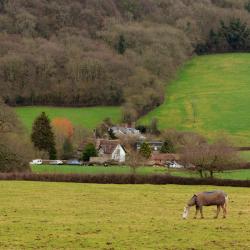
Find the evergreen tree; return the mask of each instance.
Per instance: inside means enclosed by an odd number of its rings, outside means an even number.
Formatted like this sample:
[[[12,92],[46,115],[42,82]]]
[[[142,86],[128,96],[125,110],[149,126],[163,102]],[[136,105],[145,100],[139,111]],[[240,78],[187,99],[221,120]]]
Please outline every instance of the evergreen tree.
[[[98,155],[97,152],[97,151],[94,144],[90,143],[88,144],[84,147],[82,159],[84,161],[89,161],[90,157],[96,157]]]
[[[162,146],[161,151],[160,149],[161,153],[175,153],[174,145],[173,144],[171,140],[165,140],[163,145]]]
[[[120,34],[117,46],[117,51],[118,53],[123,55],[125,52],[127,48],[127,46],[125,38],[122,34],[121,36]]]
[[[150,157],[152,152],[150,147],[148,143],[144,142],[141,146],[140,151],[139,151],[142,156],[147,159],[151,158]]]
[[[67,138],[64,140],[63,147],[63,156],[62,154],[63,159],[67,159],[65,160],[72,158],[73,156],[73,147],[71,142],[69,138]]]
[[[33,124],[32,130],[31,139],[35,147],[36,148],[41,151],[45,151],[49,153],[50,160],[51,159],[56,159],[56,155],[55,142],[54,134],[51,127],[49,118],[48,117],[43,111],[40,116],[37,117]]]

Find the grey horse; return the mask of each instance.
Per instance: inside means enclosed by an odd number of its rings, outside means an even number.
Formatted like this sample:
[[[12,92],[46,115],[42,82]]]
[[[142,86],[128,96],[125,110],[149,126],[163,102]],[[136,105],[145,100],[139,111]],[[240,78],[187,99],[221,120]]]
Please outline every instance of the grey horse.
[[[187,219],[189,211],[192,206],[196,206],[196,211],[194,219],[195,218],[196,220],[198,212],[200,211],[201,216],[202,220],[204,218],[203,213],[203,206],[217,206],[217,212],[215,217],[213,218],[218,218],[219,213],[221,208],[223,209],[223,218],[226,218],[227,212],[228,196],[225,192],[221,191],[212,191],[208,192],[204,192],[196,194],[194,194],[192,198],[188,201],[187,205],[184,209],[183,215],[183,219]]]

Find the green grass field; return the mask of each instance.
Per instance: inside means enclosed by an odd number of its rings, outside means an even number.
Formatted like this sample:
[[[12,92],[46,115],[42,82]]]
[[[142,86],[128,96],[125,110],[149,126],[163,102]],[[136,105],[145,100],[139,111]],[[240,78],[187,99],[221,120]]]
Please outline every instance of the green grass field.
[[[223,187],[224,191],[228,193],[230,198],[228,218],[214,220],[215,207],[204,207],[205,220],[193,220],[194,207],[188,220],[182,220],[181,216],[183,208],[187,201],[194,193],[205,190],[222,189],[212,186],[186,186],[168,185],[164,186],[138,185],[106,185],[63,183],[54,183],[2,181],[0,185],[1,192],[0,201],[1,205],[0,210],[0,249],[144,249],[228,249],[250,249],[250,188],[237,188]]]
[[[225,179],[242,180],[250,180],[250,169],[244,169],[242,170],[231,170],[225,171],[221,173],[215,173],[214,177],[216,178]],[[173,170],[175,171],[170,171],[170,174],[174,176],[187,177],[195,177],[199,178],[199,174],[195,172],[181,171],[177,170],[179,171]]]
[[[69,119],[74,125],[79,125],[85,128],[90,129],[94,128],[103,121],[107,117],[111,118],[114,123],[120,122],[121,118],[121,108],[117,107],[100,107],[78,108],[69,108],[47,107],[37,107],[19,107],[15,109],[18,116],[27,129],[30,131],[35,118],[39,115],[44,111],[48,115],[50,119],[61,117]]]
[[[132,172],[131,168],[124,166],[110,166],[106,167],[102,166],[69,166],[65,165],[61,166],[45,165],[33,165],[31,170],[35,173],[60,173],[67,174],[71,173],[78,174],[128,174]],[[145,174],[162,173],[166,173],[167,169],[163,167],[140,167],[135,171],[139,174]]]
[[[35,173],[58,173],[67,174],[71,173],[76,174],[127,174],[131,173],[131,168],[124,166],[110,166],[106,167],[102,166],[66,166],[68,165],[61,166],[41,165],[32,166],[32,171]],[[195,177],[199,178],[198,174],[194,172],[190,172],[183,170],[179,170],[169,169],[162,167],[140,167],[135,171],[139,174],[164,174],[168,173],[174,176],[189,177]],[[245,170],[238,170],[226,171],[222,173],[216,173],[215,176],[217,178],[227,179],[244,180],[250,180],[250,168]]]
[[[250,53],[236,53],[234,54],[227,54],[196,57],[187,63],[180,71],[177,78],[166,88],[166,99],[163,105],[153,111],[140,120],[140,123],[147,123],[154,117],[158,118],[161,129],[171,128],[175,128],[179,130],[189,130],[199,132],[212,139],[222,134],[229,135],[238,145],[250,145]]]

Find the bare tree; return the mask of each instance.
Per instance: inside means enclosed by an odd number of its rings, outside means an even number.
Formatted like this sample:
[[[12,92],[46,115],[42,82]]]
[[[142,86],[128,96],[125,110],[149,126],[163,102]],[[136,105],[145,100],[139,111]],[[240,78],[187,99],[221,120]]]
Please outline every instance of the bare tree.
[[[191,164],[195,166],[193,169],[199,173],[200,177],[204,177],[204,174],[208,172],[211,178],[213,178],[215,172],[219,172],[224,170],[228,168],[233,164],[237,162],[238,158],[237,153],[231,144],[227,140],[223,139],[220,139],[214,143],[210,144],[205,142],[201,144],[191,145],[185,146],[182,151],[181,157],[181,161],[186,165]]]

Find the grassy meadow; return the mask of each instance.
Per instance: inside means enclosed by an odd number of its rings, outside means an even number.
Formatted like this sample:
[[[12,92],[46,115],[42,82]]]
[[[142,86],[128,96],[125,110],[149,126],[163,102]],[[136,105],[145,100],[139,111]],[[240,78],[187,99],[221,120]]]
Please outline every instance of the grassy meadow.
[[[170,83],[166,89],[166,99],[163,105],[151,112],[140,120],[140,123],[147,123],[154,117],[158,118],[160,129],[175,128],[179,130],[187,130],[199,132],[212,139],[222,134],[229,135],[239,145],[249,145],[250,143],[250,83],[250,53],[236,53],[234,54],[225,54],[204,56],[196,57],[188,62],[180,71],[176,79]]]
[[[26,128],[30,131],[35,118],[43,112],[47,114],[51,120],[58,117],[65,118],[69,119],[74,125],[78,125],[88,129],[92,129],[102,122],[107,117],[111,118],[114,123],[120,122],[121,118],[121,109],[118,107],[94,107],[76,108],[72,108],[50,107],[33,106],[31,107],[18,107],[15,109],[18,116]]]
[[[131,168],[126,166],[106,166],[108,167],[102,166],[77,166],[63,165],[59,166],[47,165],[33,165],[32,168],[32,172],[37,173],[52,173],[73,174],[128,174],[132,172]],[[166,173],[167,169],[163,167],[141,167],[137,168],[137,173],[140,174],[151,174]]]
[[[33,173],[50,173],[73,174],[129,174],[132,172],[130,167],[126,166],[69,166],[65,165],[61,166],[45,165],[34,165],[31,167]],[[169,174],[174,176],[187,177],[193,177],[198,178],[200,177],[198,173],[189,171],[183,170],[168,169],[164,167],[148,167],[140,167],[136,169],[136,174],[142,174],[146,175],[151,174]],[[244,169],[240,170],[231,170],[225,171],[221,173],[215,173],[215,178],[227,179],[240,180],[250,180],[250,169]]]
[[[230,198],[228,218],[214,220],[215,207],[204,207],[205,220],[193,220],[194,207],[188,220],[182,220],[181,215],[184,206],[193,193],[205,190],[214,190],[218,187],[210,186],[185,186],[169,185],[163,186],[141,185],[106,185],[63,183],[56,183],[0,181],[1,194],[0,199],[1,204],[0,237],[0,249],[7,249],[104,249],[222,249],[250,249],[250,188],[236,188],[224,187],[224,191],[228,193]]]

